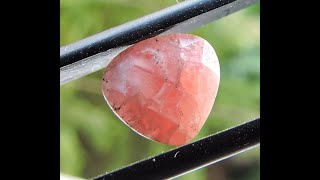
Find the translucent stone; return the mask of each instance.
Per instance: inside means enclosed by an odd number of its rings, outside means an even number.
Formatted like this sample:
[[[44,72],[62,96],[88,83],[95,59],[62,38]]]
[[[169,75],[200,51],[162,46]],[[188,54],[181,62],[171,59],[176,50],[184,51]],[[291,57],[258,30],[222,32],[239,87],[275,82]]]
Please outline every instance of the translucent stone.
[[[184,145],[192,140],[202,128],[212,109],[218,89],[220,76],[220,70],[217,56],[212,46],[205,40],[197,36],[186,34],[171,34],[151,38],[140,42],[127,49],[118,55],[107,67],[103,77],[102,90],[104,96],[109,105],[117,116],[132,129],[136,132],[145,137],[162,143],[177,146]]]

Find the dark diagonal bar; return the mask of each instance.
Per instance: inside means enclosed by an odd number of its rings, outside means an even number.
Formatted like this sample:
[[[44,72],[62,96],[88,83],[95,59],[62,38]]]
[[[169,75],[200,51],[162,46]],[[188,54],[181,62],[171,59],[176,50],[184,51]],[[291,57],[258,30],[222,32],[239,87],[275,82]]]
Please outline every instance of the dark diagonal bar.
[[[148,15],[102,32],[86,38],[74,43],[60,47],[60,85],[79,78],[103,68],[110,62],[112,58],[130,45],[140,41],[160,34],[177,33],[184,33],[189,32],[208,23],[228,15],[244,8],[258,1],[259,0],[188,0],[154,13]]]
[[[260,118],[259,118],[243,124],[221,132],[207,137],[203,139],[181,147],[172,150],[154,157],[149,158],[110,173],[99,176],[92,180],[110,180],[112,179],[117,180],[140,179],[150,179],[154,180],[167,179],[177,177],[195,170],[209,165],[230,157],[260,145]]]

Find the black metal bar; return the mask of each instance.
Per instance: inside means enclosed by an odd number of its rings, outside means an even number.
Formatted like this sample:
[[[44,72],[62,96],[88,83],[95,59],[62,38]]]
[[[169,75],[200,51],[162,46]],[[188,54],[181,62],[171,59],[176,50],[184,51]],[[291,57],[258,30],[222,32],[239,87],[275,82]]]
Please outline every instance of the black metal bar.
[[[60,56],[63,67],[60,67],[60,85],[61,85],[80,78],[97,71],[105,67],[110,63],[112,59],[122,51],[130,46],[124,44],[130,44],[158,34],[183,33],[187,33],[195,29],[249,6],[259,1],[257,0],[237,0],[213,9],[211,10],[201,8],[208,3],[217,1],[197,0],[189,0],[178,4],[154,13],[113,28],[71,44],[66,45],[60,48]],[[189,11],[193,11],[196,9],[201,11],[195,13],[191,13],[184,16],[183,14]],[[200,12],[202,14],[195,16],[193,16]],[[209,5],[208,7],[212,8],[215,6]],[[110,47],[114,47],[116,48],[107,49]],[[201,4],[198,6],[193,4]],[[220,1],[226,2],[225,0]]]
[[[183,22],[200,15],[214,10],[227,4],[230,4],[236,1],[239,1],[239,8],[241,9],[244,4],[250,4],[257,0],[188,0],[150,15],[143,17],[122,25],[102,32],[61,48],[60,51],[60,68],[99,53],[121,46],[129,45],[150,37],[155,36],[169,29],[175,25]],[[226,11],[226,15],[230,13],[230,9],[238,9],[236,8],[231,8]]]
[[[189,172],[214,163],[250,149],[260,144],[260,118],[259,118],[243,124],[221,132],[210,136],[203,139],[181,147],[172,150],[154,157],[149,158],[110,173],[96,177],[94,180],[109,180],[114,179],[118,180],[137,179],[150,179],[154,180],[161,179],[166,179],[180,176]]]

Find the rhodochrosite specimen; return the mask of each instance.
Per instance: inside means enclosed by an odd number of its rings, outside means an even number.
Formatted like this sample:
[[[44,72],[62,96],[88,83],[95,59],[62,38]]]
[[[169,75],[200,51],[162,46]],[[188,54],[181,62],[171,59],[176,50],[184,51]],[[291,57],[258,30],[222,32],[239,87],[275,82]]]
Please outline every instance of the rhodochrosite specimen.
[[[140,42],[132,46],[121,53],[116,57],[112,61],[107,67],[103,78],[102,89],[104,97],[117,116],[130,127],[139,134],[150,139],[163,143],[177,146],[186,144],[194,138],[203,126],[213,106],[219,85],[220,75],[219,62],[213,47],[205,40],[199,37],[188,34],[171,34],[151,38]]]

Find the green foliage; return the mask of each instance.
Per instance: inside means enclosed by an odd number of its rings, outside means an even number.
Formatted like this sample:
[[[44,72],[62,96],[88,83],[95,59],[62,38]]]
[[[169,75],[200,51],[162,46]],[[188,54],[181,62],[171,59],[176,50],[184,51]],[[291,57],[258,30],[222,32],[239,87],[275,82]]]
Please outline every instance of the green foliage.
[[[115,117],[107,105],[101,93],[101,78],[103,69],[83,78],[61,86],[60,91],[60,143],[60,170],[67,174],[87,178],[110,171],[171,149],[172,147],[148,140],[136,134]],[[194,140],[196,140],[225,129],[253,119],[260,115],[260,50],[260,6],[258,4],[248,8],[191,32],[202,37],[212,44],[218,55],[221,67],[221,80],[217,98],[211,114],[200,133]],[[65,45],[99,32],[169,6],[175,4],[176,0],[135,0],[134,2],[127,0],[61,0],[60,16],[61,30],[60,46]],[[255,149],[228,160],[243,163],[254,162],[259,159],[259,149]],[[194,179],[203,180],[208,178],[208,171],[212,169],[205,168],[179,178],[185,180]],[[254,180],[259,178],[259,167],[248,169],[247,176],[238,179]]]

